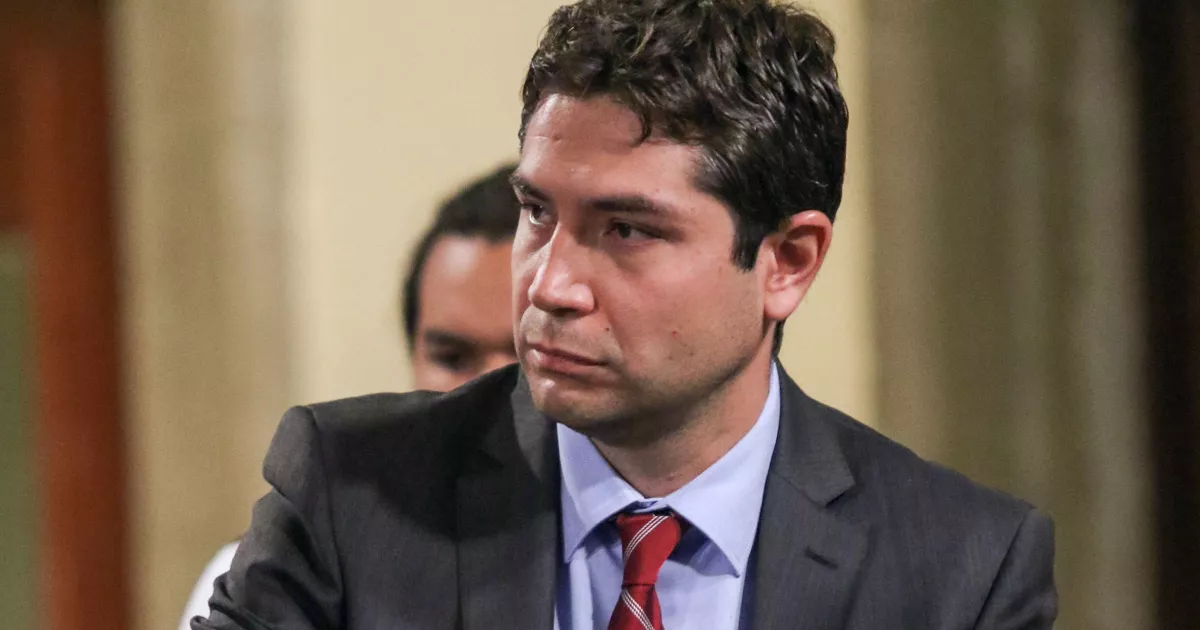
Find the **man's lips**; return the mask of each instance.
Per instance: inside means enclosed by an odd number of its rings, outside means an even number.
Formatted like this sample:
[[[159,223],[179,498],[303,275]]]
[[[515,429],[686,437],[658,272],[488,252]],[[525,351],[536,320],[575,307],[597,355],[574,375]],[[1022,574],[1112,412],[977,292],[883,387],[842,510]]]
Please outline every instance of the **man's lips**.
[[[545,357],[560,360],[567,361],[587,366],[597,366],[602,364],[603,362],[572,351],[540,343],[529,343],[527,347],[531,350],[535,351]]]

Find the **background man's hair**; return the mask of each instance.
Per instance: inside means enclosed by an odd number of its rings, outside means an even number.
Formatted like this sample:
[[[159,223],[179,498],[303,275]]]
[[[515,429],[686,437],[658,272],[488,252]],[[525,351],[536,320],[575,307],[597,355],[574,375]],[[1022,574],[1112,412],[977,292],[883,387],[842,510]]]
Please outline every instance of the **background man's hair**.
[[[433,247],[444,236],[477,237],[495,243],[513,239],[519,219],[520,207],[509,180],[517,165],[509,163],[502,166],[490,173],[472,181],[441,203],[432,224],[415,249],[402,290],[402,314],[404,330],[410,350],[415,344],[418,321],[420,282],[424,266]]]
[[[732,259],[742,269],[753,269],[761,241],[795,213],[815,208],[833,220],[842,196],[848,112],[837,82],[833,34],[815,15],[794,6],[761,0],[583,0],[556,10],[530,63],[522,91],[523,107],[519,136],[523,144],[526,126],[540,101],[550,93],[577,97],[606,96],[631,109],[643,122],[643,140],[654,133],[703,149],[695,176],[696,186],[728,205],[736,222]],[[776,328],[776,351],[782,336],[782,321]]]

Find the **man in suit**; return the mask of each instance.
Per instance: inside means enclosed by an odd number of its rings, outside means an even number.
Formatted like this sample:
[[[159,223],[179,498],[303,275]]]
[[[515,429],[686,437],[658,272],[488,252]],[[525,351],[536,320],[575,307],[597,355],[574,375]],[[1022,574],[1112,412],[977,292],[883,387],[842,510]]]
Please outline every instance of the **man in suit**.
[[[414,384],[417,390],[448,391],[490,371],[516,362],[509,302],[511,279],[508,268],[519,209],[509,182],[516,165],[506,164],[465,184],[439,205],[432,223],[418,243],[406,271],[400,295],[401,318],[411,360]],[[208,614],[214,580],[229,570],[240,540],[222,546],[204,568],[189,597],[180,622],[181,630],[189,628],[192,617]]]
[[[524,83],[520,162],[512,181],[523,211],[512,254],[514,334],[520,366],[496,371],[447,395],[382,395],[297,408],[285,414],[263,470],[273,489],[257,506],[246,541],[211,601],[214,615],[194,628],[408,628],[630,630],[834,628],[927,630],[1050,628],[1056,612],[1051,521],[1033,507],[931,464],[801,391],[774,360],[786,318],[797,308],[824,261],[841,192],[848,115],[836,81],[832,35],[817,18],[793,6],[758,0],[583,0],[553,14]]]

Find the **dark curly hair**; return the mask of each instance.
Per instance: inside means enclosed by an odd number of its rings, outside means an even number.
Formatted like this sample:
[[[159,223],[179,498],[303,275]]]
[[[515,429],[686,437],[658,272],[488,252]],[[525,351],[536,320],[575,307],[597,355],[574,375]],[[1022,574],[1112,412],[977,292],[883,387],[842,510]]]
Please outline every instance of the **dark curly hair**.
[[[519,137],[522,142],[529,119],[545,96],[557,93],[581,98],[604,95],[631,109],[642,120],[643,140],[655,133],[703,149],[695,177],[697,187],[727,204],[736,223],[732,259],[742,269],[753,269],[761,241],[794,213],[815,208],[833,220],[842,197],[848,112],[837,81],[834,36],[818,17],[797,7],[760,0],[583,0],[556,10],[531,61],[522,91],[523,107]],[[777,325],[776,348],[783,329]]]
[[[513,239],[520,215],[520,207],[509,180],[516,168],[516,164],[505,164],[488,174],[471,181],[440,204],[433,223],[417,245],[403,286],[401,307],[404,330],[410,350],[415,345],[418,322],[420,281],[425,264],[430,252],[439,239],[446,236],[479,237],[493,243]]]

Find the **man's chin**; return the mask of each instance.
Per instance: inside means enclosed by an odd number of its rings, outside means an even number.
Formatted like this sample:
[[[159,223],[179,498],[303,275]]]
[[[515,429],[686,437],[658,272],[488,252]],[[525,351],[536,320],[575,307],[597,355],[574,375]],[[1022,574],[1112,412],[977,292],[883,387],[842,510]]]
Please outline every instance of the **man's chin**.
[[[558,382],[554,379],[529,376],[531,396],[535,407],[545,415],[581,433],[589,433],[590,429],[603,424],[616,415],[610,392],[599,391],[595,388],[580,387],[576,384]]]

